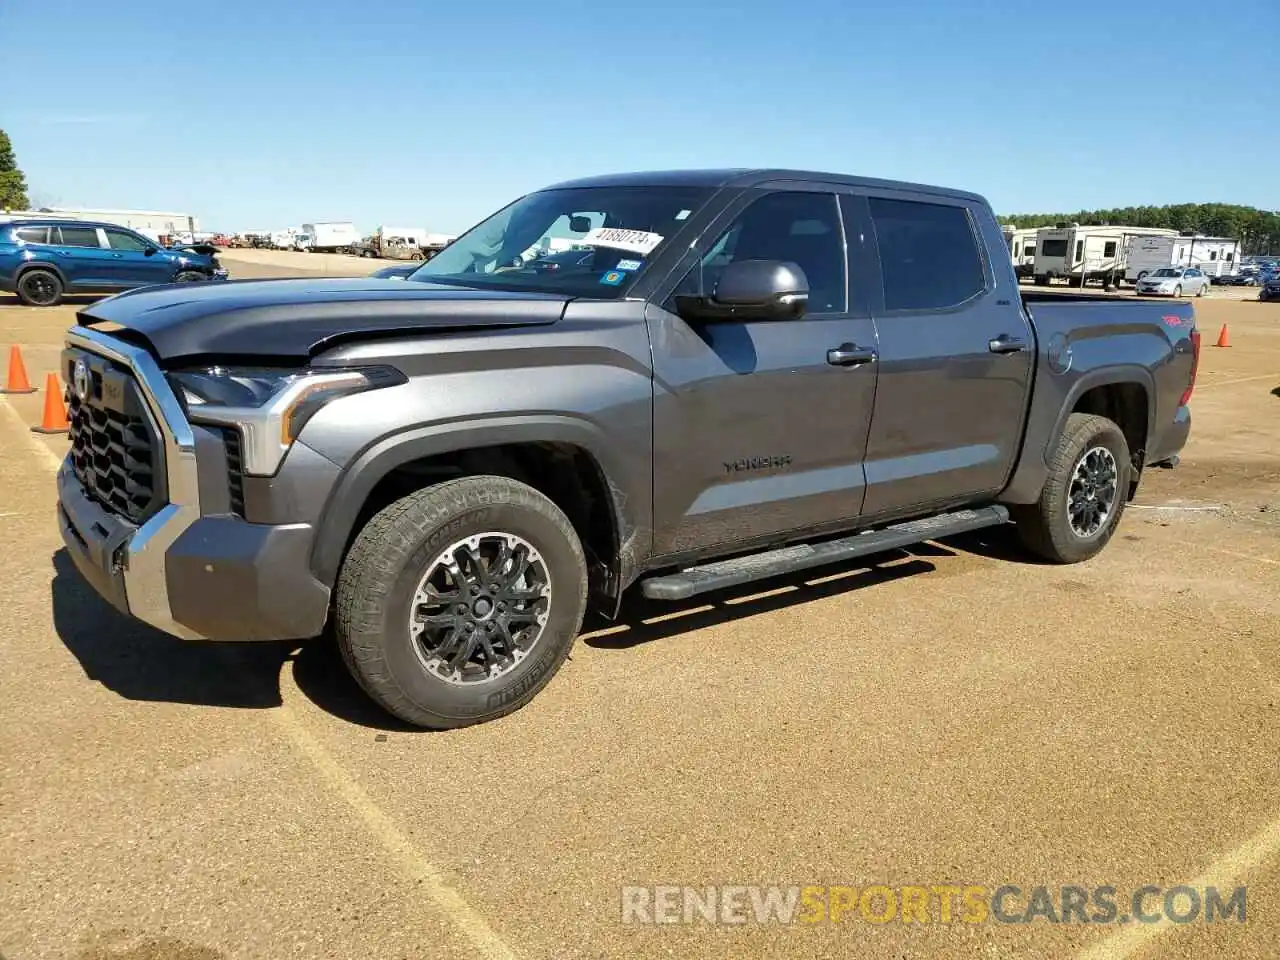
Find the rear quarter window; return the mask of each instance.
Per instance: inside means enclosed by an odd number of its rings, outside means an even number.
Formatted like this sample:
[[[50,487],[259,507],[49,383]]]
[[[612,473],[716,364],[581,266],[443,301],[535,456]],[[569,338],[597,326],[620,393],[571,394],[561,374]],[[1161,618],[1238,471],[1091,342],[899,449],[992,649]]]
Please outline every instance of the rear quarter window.
[[[28,243],[48,244],[49,227],[19,227],[13,230],[13,239]]]
[[[882,266],[886,311],[946,309],[960,305],[982,293],[987,285],[981,256],[968,213],[963,207],[870,197],[869,204]]]

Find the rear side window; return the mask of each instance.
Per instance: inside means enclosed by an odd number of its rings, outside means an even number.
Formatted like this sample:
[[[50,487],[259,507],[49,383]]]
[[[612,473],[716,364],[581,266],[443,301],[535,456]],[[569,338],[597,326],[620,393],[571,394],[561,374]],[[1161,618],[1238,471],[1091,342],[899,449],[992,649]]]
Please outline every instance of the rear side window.
[[[869,204],[881,259],[886,310],[921,310],[944,309],[962,304],[985,290],[986,282],[981,257],[967,211],[961,207],[870,197]]]
[[[91,227],[62,226],[52,229],[61,231],[61,244],[67,246],[100,248],[100,246],[96,229]]]
[[[1041,250],[1042,255],[1046,257],[1064,257],[1067,249],[1067,243],[1066,239],[1046,239],[1043,244]]]
[[[45,227],[22,227],[14,230],[15,238],[26,243],[33,243],[44,244],[48,243],[48,238],[49,228]]]

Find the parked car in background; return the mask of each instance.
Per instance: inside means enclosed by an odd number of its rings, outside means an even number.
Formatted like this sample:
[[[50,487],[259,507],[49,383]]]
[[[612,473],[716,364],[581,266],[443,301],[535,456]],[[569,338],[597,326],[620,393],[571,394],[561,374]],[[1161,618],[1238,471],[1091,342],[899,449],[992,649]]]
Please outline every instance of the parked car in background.
[[[1261,281],[1257,271],[1245,270],[1238,274],[1231,274],[1216,278],[1215,282],[1219,285],[1228,286],[1258,286]]]
[[[0,224],[0,291],[15,293],[23,303],[33,306],[54,306],[68,293],[111,293],[159,284],[226,279],[228,275],[217,260],[215,248],[207,246],[167,248],[130,229],[113,224],[61,219],[44,220],[31,218]]]
[[[1280,300],[1280,276],[1273,276],[1263,284],[1259,292],[1258,299],[1263,302]]]
[[[1141,295],[1170,295],[1175,297],[1188,296],[1203,296],[1210,286],[1209,278],[1200,270],[1196,268],[1165,267],[1154,271],[1137,282],[1136,292]]]

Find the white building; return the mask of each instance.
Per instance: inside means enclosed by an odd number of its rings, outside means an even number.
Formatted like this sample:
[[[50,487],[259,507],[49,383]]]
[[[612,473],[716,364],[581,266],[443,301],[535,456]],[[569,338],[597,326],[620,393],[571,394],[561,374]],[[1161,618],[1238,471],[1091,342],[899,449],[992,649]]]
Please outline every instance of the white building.
[[[186,213],[146,211],[50,207],[38,210],[16,211],[5,211],[4,215],[10,217],[34,217],[87,220],[115,224],[133,229],[155,239],[163,235],[173,236],[194,234],[198,232],[198,219]]]

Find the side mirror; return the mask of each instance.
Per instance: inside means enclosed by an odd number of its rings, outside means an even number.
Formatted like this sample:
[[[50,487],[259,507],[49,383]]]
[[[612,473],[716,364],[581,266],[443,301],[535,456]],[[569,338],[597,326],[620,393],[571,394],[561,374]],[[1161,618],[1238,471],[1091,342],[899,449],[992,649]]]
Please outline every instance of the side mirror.
[[[687,320],[785,320],[802,318],[806,309],[809,291],[807,278],[799,265],[792,262],[767,260],[745,260],[731,263],[724,268],[711,295],[702,297],[678,296],[676,302],[678,313]]]
[[[149,257],[152,256],[158,252],[158,248],[153,246],[145,248],[144,255]]]

